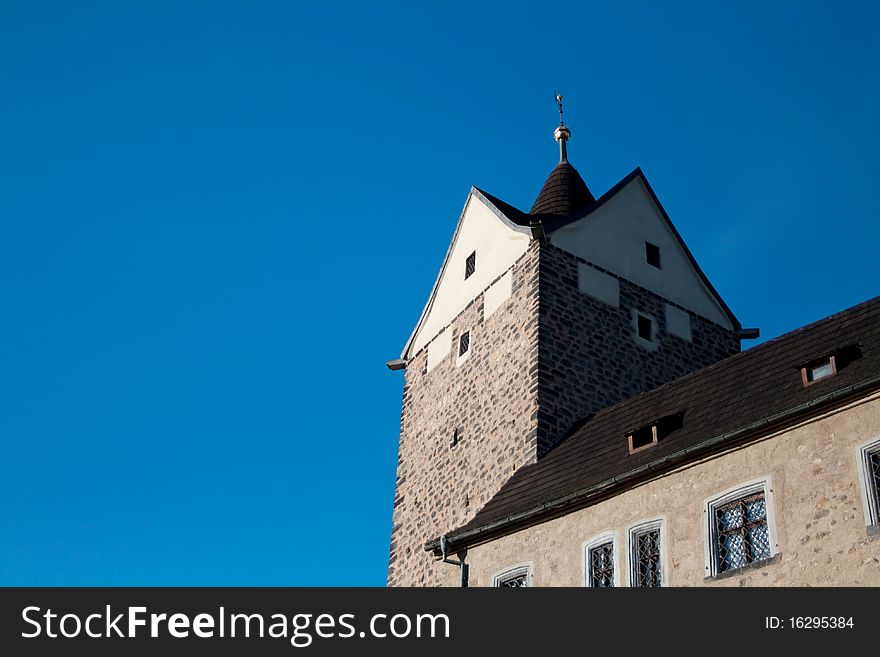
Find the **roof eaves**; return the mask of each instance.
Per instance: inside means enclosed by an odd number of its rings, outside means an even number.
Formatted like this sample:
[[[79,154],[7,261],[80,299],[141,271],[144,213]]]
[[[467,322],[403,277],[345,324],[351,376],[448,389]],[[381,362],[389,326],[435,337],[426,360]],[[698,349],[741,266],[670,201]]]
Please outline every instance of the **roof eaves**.
[[[690,456],[706,454],[715,448],[762,437],[769,428],[780,428],[786,423],[807,415],[815,415],[820,410],[836,402],[844,401],[858,394],[880,387],[880,375],[842,389],[835,390],[822,397],[800,404],[734,430],[714,436],[706,440],[632,469],[603,481],[523,511],[475,528],[465,529],[466,525],[445,535],[448,545],[459,549],[475,545],[487,539],[511,533],[521,527],[537,523],[566,508],[576,505],[580,508],[588,506],[590,501],[613,489],[621,488],[640,479],[642,475],[659,470],[665,466],[683,464]],[[427,542],[424,549],[429,552],[439,549],[440,536]]]

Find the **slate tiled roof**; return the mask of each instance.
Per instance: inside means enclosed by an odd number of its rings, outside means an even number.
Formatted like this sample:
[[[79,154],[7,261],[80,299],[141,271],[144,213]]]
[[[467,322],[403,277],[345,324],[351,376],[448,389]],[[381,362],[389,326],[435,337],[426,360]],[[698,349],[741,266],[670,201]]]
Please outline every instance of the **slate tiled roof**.
[[[562,161],[551,172],[534,203],[530,211],[530,215],[545,214],[563,216],[574,216],[595,202],[595,199],[577,170],[568,161]]]
[[[531,517],[534,523],[559,511],[565,503],[577,508],[588,506],[591,500],[626,489],[644,478],[696,459],[740,441],[757,438],[798,418],[818,413],[820,409],[869,390],[880,389],[880,296],[864,303],[733,356],[653,390],[603,410],[586,420],[562,443],[537,463],[521,467],[469,523],[449,534],[450,544],[461,547],[476,542],[476,535],[486,536],[510,533],[511,528],[503,529],[510,519]],[[626,435],[673,414],[682,414],[681,426],[651,448],[629,455]],[[840,368],[837,374],[804,386],[799,368],[811,361],[836,353]]]

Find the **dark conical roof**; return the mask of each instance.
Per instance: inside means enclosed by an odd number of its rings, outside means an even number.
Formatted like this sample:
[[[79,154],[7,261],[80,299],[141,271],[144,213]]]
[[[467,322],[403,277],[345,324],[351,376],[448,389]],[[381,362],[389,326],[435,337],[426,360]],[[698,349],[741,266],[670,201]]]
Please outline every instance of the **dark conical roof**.
[[[557,165],[551,172],[534,203],[529,214],[548,214],[564,216],[572,216],[596,201],[578,171],[566,159]]]

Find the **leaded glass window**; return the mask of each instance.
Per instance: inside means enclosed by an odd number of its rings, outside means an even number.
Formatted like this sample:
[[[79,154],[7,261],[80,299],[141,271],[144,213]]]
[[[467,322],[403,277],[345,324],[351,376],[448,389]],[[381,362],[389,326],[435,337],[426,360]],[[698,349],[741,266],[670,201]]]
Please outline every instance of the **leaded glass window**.
[[[614,556],[613,541],[608,542],[592,547],[588,549],[588,561],[590,586],[605,588],[614,586]]]
[[[880,526],[880,440],[876,439],[869,444],[859,447],[860,461],[860,477],[864,485],[866,512],[866,519],[868,526]]]
[[[633,537],[633,545],[635,560],[633,567],[633,585],[637,587],[662,587],[661,562],[661,544],[660,529],[657,527],[637,533]]]
[[[768,528],[766,502],[764,492],[758,492],[715,507],[716,563],[716,572],[721,573],[741,568],[751,563],[771,558],[771,552]]]
[[[497,587],[505,587],[514,588],[527,587],[527,574],[523,573],[524,574],[517,575],[500,580]]]
[[[527,564],[517,566],[513,567],[501,573],[494,576],[493,581],[493,586],[501,588],[525,588],[529,587],[529,576],[530,566]]]
[[[870,466],[869,479],[870,477],[869,486],[873,486],[874,499],[880,502],[880,449],[868,455],[868,456]]]
[[[465,268],[465,273],[464,278],[466,279],[475,273],[476,263],[476,253],[472,252],[466,259]]]

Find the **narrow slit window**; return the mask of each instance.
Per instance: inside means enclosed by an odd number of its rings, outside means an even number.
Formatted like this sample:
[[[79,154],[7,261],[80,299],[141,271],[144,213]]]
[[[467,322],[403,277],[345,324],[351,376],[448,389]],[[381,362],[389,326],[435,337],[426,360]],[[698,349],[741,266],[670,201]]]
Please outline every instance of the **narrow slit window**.
[[[468,352],[470,345],[470,336],[469,331],[461,334],[459,341],[459,356],[463,356],[464,354]]]
[[[637,330],[639,337],[650,342],[652,339],[652,320],[649,318],[642,315],[637,315]]]
[[[465,280],[475,273],[476,265],[476,254],[474,250],[466,259],[465,266],[465,274],[464,276]]]
[[[646,241],[645,243],[646,259],[647,263],[652,266],[659,269],[661,268],[660,247],[652,243]]]
[[[462,431],[461,427],[457,427],[452,431],[452,436],[450,442],[450,446],[453,447],[457,446],[461,439]]]

